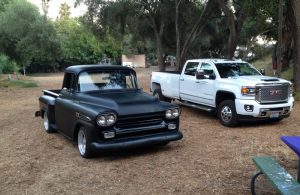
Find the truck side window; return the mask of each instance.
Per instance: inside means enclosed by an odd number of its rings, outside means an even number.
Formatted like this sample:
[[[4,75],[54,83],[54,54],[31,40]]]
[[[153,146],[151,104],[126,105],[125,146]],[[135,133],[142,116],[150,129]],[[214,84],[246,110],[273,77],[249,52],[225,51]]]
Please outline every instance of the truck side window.
[[[186,75],[195,76],[197,69],[197,68],[199,64],[199,62],[188,62],[186,66],[184,74]]]
[[[204,63],[206,62],[202,63],[199,70],[197,71],[203,72],[205,79],[211,79],[209,78],[213,78],[211,77],[215,75],[212,67],[209,63]]]
[[[71,73],[66,73],[65,76],[64,84],[63,88],[72,89],[74,88],[75,76],[75,74]]]

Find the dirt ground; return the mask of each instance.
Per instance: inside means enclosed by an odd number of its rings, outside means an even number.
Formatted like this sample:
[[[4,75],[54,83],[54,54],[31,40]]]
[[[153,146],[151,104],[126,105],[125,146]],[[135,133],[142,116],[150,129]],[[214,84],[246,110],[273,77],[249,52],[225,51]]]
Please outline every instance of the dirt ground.
[[[68,140],[58,133],[50,134],[43,132],[42,119],[34,117],[34,113],[38,108],[38,98],[41,94],[41,89],[55,89],[61,87],[63,74],[50,74],[42,77],[33,77],[38,83],[39,87],[28,89],[0,89],[0,152],[1,156],[0,167],[0,194],[127,194],[133,195],[140,194],[250,194],[250,179],[255,170],[251,157],[257,155],[271,155],[295,176],[297,165],[297,157],[280,139],[280,135],[300,135],[300,129],[300,102],[296,102],[292,116],[278,123],[250,123],[234,128],[227,128],[221,125],[215,116],[206,112],[190,108],[183,107],[180,124],[184,137],[181,141],[171,142],[168,146],[134,150],[109,154],[104,154],[92,159],[85,159],[81,158],[76,147]],[[137,69],[140,85],[149,93],[149,82],[152,69]],[[273,190],[263,177],[258,179],[257,188],[257,194],[274,194]]]

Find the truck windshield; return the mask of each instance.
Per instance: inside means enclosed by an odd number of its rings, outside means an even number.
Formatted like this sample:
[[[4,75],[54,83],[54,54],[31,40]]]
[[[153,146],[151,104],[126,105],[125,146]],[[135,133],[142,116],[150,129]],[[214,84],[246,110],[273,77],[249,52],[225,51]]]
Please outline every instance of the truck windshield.
[[[248,76],[261,75],[253,66],[247,63],[215,63],[216,67],[219,73],[221,78],[235,77],[240,76]]]
[[[106,71],[88,72],[84,72],[80,73],[78,81],[78,87],[79,91],[83,92],[101,90],[109,90],[132,89],[136,89],[138,88],[135,74],[131,71],[125,70],[114,70],[110,71],[108,70],[104,70]]]

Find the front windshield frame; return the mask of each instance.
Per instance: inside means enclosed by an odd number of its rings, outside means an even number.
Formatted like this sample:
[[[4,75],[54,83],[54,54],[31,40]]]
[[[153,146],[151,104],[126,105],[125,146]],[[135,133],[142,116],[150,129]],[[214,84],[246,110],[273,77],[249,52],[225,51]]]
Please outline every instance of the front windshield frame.
[[[226,78],[242,76],[260,76],[262,75],[255,67],[248,63],[244,62],[227,62],[225,63],[215,63],[215,65],[221,78]]]
[[[135,90],[139,89],[139,88],[135,72],[131,70],[93,70],[91,71],[83,71],[79,73],[77,81],[77,91],[80,92],[105,91],[126,90]]]

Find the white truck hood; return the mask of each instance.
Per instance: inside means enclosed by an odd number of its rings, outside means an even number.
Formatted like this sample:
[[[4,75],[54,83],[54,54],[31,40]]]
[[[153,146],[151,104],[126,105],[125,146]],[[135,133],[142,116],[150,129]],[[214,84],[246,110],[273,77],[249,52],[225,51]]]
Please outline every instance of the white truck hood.
[[[229,77],[228,80],[234,82],[235,84],[239,84],[241,86],[254,86],[258,84],[265,84],[270,83],[268,84],[283,83],[291,83],[288,81],[280,78],[265,76],[239,76],[237,77]]]

